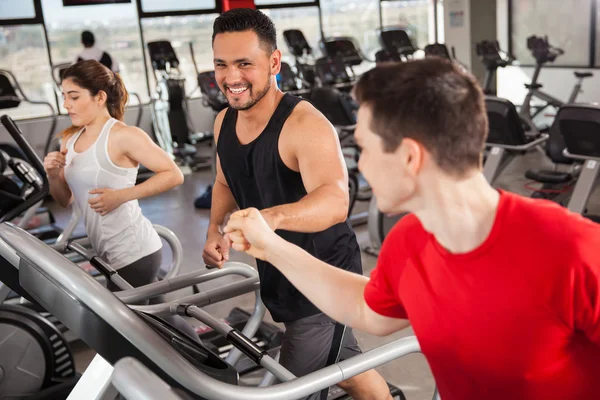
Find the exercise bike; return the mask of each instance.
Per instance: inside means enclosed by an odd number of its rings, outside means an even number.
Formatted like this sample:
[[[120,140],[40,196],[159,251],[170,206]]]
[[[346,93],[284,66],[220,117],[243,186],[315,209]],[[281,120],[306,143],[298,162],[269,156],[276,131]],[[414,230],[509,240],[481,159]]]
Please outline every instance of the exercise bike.
[[[553,62],[560,56],[564,54],[564,50],[550,45],[547,37],[539,37],[534,35],[527,38],[527,46],[536,61],[536,65],[532,79],[530,84],[524,86],[529,90],[519,111],[520,118],[527,124],[528,130],[534,137],[541,132],[547,131],[548,127],[539,128],[533,120],[549,107],[558,108],[565,104],[570,104],[575,102],[578,96],[582,91],[583,80],[594,75],[590,72],[574,72],[576,82],[570,95],[566,103],[540,90],[543,86],[538,81],[541,70],[546,63]],[[540,106],[532,106],[532,101],[534,98],[545,102]]]

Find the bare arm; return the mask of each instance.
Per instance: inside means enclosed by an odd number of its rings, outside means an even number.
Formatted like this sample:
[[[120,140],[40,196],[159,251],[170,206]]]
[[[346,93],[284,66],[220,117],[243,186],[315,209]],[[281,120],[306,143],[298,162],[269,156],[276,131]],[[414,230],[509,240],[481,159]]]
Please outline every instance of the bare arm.
[[[209,224],[208,233],[214,233],[219,232],[219,228],[223,223],[226,215],[236,209],[237,205],[225,178],[218,155],[216,153],[216,176],[213,188],[211,203],[210,221]],[[215,120],[214,127],[215,146],[217,146],[219,134],[226,110],[220,112]]]
[[[349,200],[348,189],[348,174],[341,150],[338,136],[331,124],[311,106],[301,104],[303,108],[300,115],[285,133],[286,137],[285,141],[291,151],[288,163],[294,163],[293,170],[296,166],[302,177],[303,183],[308,194],[297,202],[273,207],[261,211],[272,228],[302,232],[316,232],[321,231],[346,220],[347,216]],[[282,153],[282,158],[287,157],[287,148]]]
[[[50,193],[54,200],[58,202],[62,207],[67,208],[71,204],[73,200],[73,196],[71,191],[64,177],[64,168],[60,173],[58,177],[48,179],[49,183]]]
[[[152,196],[162,193],[182,184],[184,180],[183,174],[168,154],[155,143],[151,139],[143,130],[135,127],[124,127],[120,132],[119,143],[122,147],[126,156],[149,169],[155,173],[154,175],[142,183],[126,189],[122,190],[122,195],[125,202]]]
[[[47,155],[44,159],[44,167],[49,183],[49,188],[51,196],[63,207],[68,207],[73,200],[73,196],[64,176],[64,168],[66,164],[66,153],[67,155],[66,143],[62,141],[60,151],[52,152]]]
[[[226,231],[233,242],[234,249],[248,252],[252,256],[265,260],[281,271],[290,282],[318,308],[333,319],[351,327],[379,336],[387,335],[409,326],[409,320],[386,317],[376,313],[368,306],[364,298],[364,292],[369,278],[331,266],[317,259],[299,247],[284,240],[272,231],[256,209],[245,209],[234,214],[226,227]]]
[[[210,216],[209,232],[219,232],[219,228],[223,223],[226,215],[236,209],[237,205],[229,187],[226,183],[220,164],[220,162],[217,155],[217,176],[213,187]]]

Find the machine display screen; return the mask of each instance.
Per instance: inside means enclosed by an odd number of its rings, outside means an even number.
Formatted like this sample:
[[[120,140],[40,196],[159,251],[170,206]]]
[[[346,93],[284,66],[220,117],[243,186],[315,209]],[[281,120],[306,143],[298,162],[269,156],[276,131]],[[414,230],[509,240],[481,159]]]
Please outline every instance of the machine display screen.
[[[343,59],[350,58],[361,58],[357,50],[352,41],[345,39],[336,39],[325,43],[326,50],[328,56],[333,57],[339,57]]]
[[[400,54],[410,53],[411,54],[415,52],[414,47],[407,32],[402,29],[392,29],[388,30],[382,31],[380,35],[383,46],[387,51],[392,52],[396,52]]]
[[[300,30],[293,29],[291,30],[287,30],[283,32],[283,35],[287,45],[295,56],[299,57],[303,55],[303,53],[310,53],[311,49],[304,35]]]

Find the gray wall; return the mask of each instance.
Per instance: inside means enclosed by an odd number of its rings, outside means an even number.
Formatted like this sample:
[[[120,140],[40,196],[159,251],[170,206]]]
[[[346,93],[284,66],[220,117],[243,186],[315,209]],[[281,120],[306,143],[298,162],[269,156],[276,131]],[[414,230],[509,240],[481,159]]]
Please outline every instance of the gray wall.
[[[496,0],[471,0],[471,16],[470,20],[471,26],[471,38],[472,48],[471,59],[472,73],[482,82],[485,74],[485,68],[479,59],[474,48],[476,43],[485,40],[497,40],[497,9]]]

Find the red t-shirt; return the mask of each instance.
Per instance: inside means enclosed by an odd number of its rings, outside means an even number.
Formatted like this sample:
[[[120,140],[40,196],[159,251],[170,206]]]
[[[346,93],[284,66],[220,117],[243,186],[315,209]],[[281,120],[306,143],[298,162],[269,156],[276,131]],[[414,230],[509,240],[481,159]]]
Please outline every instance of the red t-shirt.
[[[600,399],[600,226],[551,202],[526,198],[502,191],[494,225],[488,237],[476,250],[462,254],[451,254],[440,245],[430,233],[426,232],[415,215],[407,215],[393,228],[386,239],[364,295],[369,308],[384,316],[409,319],[431,368],[443,400],[552,400]]]

